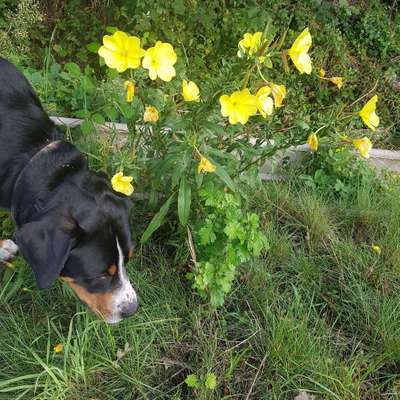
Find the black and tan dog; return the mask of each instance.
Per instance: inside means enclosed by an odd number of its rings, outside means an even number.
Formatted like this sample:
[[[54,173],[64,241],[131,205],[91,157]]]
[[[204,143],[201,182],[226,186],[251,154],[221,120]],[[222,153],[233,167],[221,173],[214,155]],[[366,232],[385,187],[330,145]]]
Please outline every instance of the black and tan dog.
[[[108,179],[87,169],[85,158],[72,144],[65,142],[43,109],[39,100],[26,78],[9,62],[0,58],[0,207],[9,208],[16,225],[14,240],[0,240],[0,261],[7,261],[20,251],[32,268],[39,288],[47,288],[60,276],[70,285],[80,299],[88,305],[90,309],[110,323],[115,323],[135,312],[137,308],[137,296],[127,276],[124,263],[132,252],[132,244],[128,216],[130,201],[112,190]]]

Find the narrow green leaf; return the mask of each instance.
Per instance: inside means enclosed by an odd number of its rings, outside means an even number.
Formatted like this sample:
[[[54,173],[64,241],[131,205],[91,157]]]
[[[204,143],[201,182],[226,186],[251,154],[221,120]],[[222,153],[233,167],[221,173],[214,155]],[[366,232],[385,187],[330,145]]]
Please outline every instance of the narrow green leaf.
[[[180,186],[178,196],[178,215],[180,222],[182,226],[186,226],[190,212],[191,202],[191,187],[187,180],[186,176],[182,176],[180,183]]]
[[[172,194],[169,198],[163,205],[160,209],[158,213],[155,215],[143,234],[141,240],[141,244],[145,243],[151,236],[161,225],[163,223],[164,219],[167,214],[175,194]]]
[[[223,167],[217,164],[214,165],[216,165],[216,169],[215,172],[218,177],[234,192],[236,192],[236,187],[233,181],[230,177],[229,175]]]
[[[215,174],[230,188],[233,192],[237,192],[236,186],[231,178],[224,168],[213,160],[213,159],[209,157],[208,153],[207,156],[206,156],[212,164],[216,166]]]

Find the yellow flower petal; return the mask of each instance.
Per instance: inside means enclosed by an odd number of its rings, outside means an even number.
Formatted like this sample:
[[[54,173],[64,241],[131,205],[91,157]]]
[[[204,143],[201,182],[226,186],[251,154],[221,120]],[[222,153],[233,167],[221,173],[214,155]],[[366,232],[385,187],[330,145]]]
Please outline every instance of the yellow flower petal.
[[[128,102],[132,102],[134,97],[135,91],[135,87],[134,82],[128,80],[124,82],[124,85],[126,89],[126,101]]]
[[[106,35],[103,38],[103,46],[99,47],[98,54],[102,57],[109,68],[115,69],[119,72],[123,72],[129,68],[138,68],[140,65],[140,59],[144,56],[145,52],[140,46],[140,39],[134,36],[129,36],[124,32],[120,31],[116,31],[112,36]]]
[[[260,48],[261,46],[262,32],[256,32],[253,34],[249,33],[245,33],[243,39],[239,41],[238,45],[239,49],[238,52],[238,56],[241,57],[246,53],[250,56],[254,55]]]
[[[318,138],[316,134],[314,133],[310,135],[309,136],[307,140],[307,144],[309,145],[310,149],[312,152],[316,152],[318,149]]]
[[[233,92],[230,96],[224,95],[220,97],[221,110],[221,114],[225,117],[229,117],[230,124],[235,124],[239,122],[244,125],[248,121],[249,117],[257,113],[257,101],[256,96],[253,95],[252,96],[248,88],[243,90]]]
[[[328,81],[330,81],[334,84],[336,85],[339,90],[342,88],[343,84],[343,78],[341,77],[332,77],[328,79],[330,80]]]
[[[191,81],[187,82],[186,80],[183,80],[182,85],[182,95],[185,101],[189,102],[194,101],[198,102],[200,100],[199,93],[199,89],[195,82]]]
[[[320,77],[325,77],[326,73],[326,71],[322,68],[320,68],[319,73],[318,73]]]
[[[364,138],[358,139],[354,139],[352,142],[362,157],[366,158],[367,160],[369,157],[369,153],[372,147],[372,144],[369,138],[365,137]]]
[[[274,107],[272,98],[268,96],[271,92],[271,88],[268,86],[264,86],[257,91],[256,96],[257,103],[256,103],[258,111],[259,111],[261,115],[265,118],[270,115],[271,115],[273,111],[273,107]]]
[[[61,344],[57,344],[53,349],[55,353],[61,353],[63,349],[63,345]]]
[[[111,182],[113,190],[117,192],[125,194],[126,196],[130,196],[134,191],[134,187],[131,183],[133,179],[133,177],[128,176],[124,176],[122,171],[117,173],[112,177]]]
[[[203,156],[202,155],[199,163],[198,166],[198,173],[205,172],[214,172],[216,169],[215,165],[212,164],[208,159]]]
[[[149,70],[149,75],[150,79],[155,80],[158,76],[161,80],[169,82],[176,74],[175,68],[172,66],[177,62],[177,57],[172,45],[168,43],[164,43],[157,41],[155,46],[147,50],[144,56],[142,64],[144,68]]]
[[[296,39],[289,50],[288,49],[288,54],[297,68],[301,74],[303,73],[310,74],[312,70],[312,65],[310,56],[307,54],[311,46],[312,42],[312,38],[309,32],[309,28],[307,26],[303,31]]]
[[[378,116],[375,111],[376,111],[376,105],[378,100],[378,96],[376,95],[375,95],[367,102],[361,110],[360,109],[359,115],[362,119],[365,125],[371,129],[371,130],[375,131],[376,129],[379,125],[380,120]]]
[[[143,118],[144,122],[150,122],[154,123],[158,121],[159,120],[159,116],[158,112],[156,108],[151,106],[147,106],[149,107],[146,107]]]
[[[381,255],[381,247],[378,245],[371,245],[371,249],[378,255]]]
[[[285,85],[279,85],[272,83],[268,86],[270,86],[274,100],[275,107],[279,108],[280,107],[282,106],[283,101],[286,96],[286,89]]]

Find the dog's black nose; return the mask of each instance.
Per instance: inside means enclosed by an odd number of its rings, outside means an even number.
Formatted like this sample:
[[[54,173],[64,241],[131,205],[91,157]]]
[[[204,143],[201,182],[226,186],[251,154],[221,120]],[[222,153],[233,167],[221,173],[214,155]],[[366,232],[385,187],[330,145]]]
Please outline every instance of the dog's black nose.
[[[125,319],[135,314],[138,308],[138,301],[133,301],[135,302],[125,304],[122,309],[121,313],[121,317]]]

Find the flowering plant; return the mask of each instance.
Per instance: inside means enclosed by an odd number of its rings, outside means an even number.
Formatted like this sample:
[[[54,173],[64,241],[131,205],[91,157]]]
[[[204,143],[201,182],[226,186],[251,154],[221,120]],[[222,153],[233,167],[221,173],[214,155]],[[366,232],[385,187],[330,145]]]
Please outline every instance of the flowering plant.
[[[286,98],[294,88],[287,88],[285,82],[272,80],[269,76],[280,62],[286,73],[291,73],[289,58],[299,74],[312,75],[323,81],[328,81],[340,90],[345,83],[342,77],[328,77],[322,67],[315,74],[311,56],[312,38],[309,28],[305,28],[294,40],[288,49],[284,49],[287,31],[280,35],[274,34],[269,23],[263,32],[245,33],[238,45],[237,58],[233,54],[235,69],[241,80],[226,81],[218,87],[193,81],[178,52],[172,44],[156,41],[152,47],[144,48],[145,41],[118,30],[104,36],[103,43],[98,52],[105,65],[123,75],[121,80],[126,91],[124,102],[118,105],[128,122],[129,135],[116,160],[114,187],[129,196],[137,186],[152,199],[164,198],[164,202],[149,224],[141,239],[142,244],[159,228],[175,203],[181,232],[187,232],[192,254],[193,265],[189,275],[199,292],[209,295],[213,306],[221,305],[235,275],[236,267],[252,254],[257,255],[267,248],[267,241],[258,230],[258,219],[240,212],[246,197],[236,183],[247,174],[254,175],[262,164],[278,150],[307,142],[311,152],[317,153],[320,146],[325,146],[355,149],[363,157],[368,158],[372,144],[367,135],[352,137],[346,128],[349,118],[360,118],[369,129],[374,130],[379,126],[379,118],[376,113],[377,95],[373,96],[362,109],[347,113],[346,107],[341,108],[334,119],[341,122],[333,126],[332,121],[315,127],[308,135],[283,134],[269,129],[273,120],[284,115]],[[210,224],[216,224],[214,231],[221,233],[217,254],[225,254],[227,258],[218,265],[218,258],[211,249],[213,241],[204,242],[200,233],[207,229],[210,236]],[[232,209],[227,217],[223,212],[219,223],[216,210],[210,209],[210,188],[220,196],[221,202],[227,201]],[[257,249],[253,248],[248,236],[257,239]],[[354,102],[352,106],[364,99],[364,96]],[[225,222],[227,231],[221,230]]]

